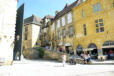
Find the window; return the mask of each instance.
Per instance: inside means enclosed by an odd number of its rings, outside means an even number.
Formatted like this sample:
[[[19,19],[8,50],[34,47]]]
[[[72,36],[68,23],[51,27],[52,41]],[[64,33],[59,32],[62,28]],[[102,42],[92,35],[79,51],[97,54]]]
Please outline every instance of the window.
[[[47,31],[45,27],[44,30],[45,34]]]
[[[71,25],[69,28],[69,37],[73,36],[74,33],[73,28]]]
[[[114,0],[113,2],[113,8],[114,6]]]
[[[98,4],[93,5],[93,8],[95,13],[101,11],[101,7],[100,3],[96,3]]]
[[[101,6],[99,2],[97,5],[97,11],[101,11]]]
[[[59,41],[61,38],[61,34],[62,33],[58,32],[58,37]]]
[[[52,27],[52,31],[55,30],[55,26],[53,22]]]
[[[86,11],[82,10],[82,17],[85,17],[85,12]]]
[[[58,20],[57,22],[57,26],[59,29],[60,25],[60,20]]]
[[[44,33],[44,40],[46,40],[46,33]]]
[[[95,20],[96,29],[96,33],[103,32],[104,32],[104,28],[103,19],[97,19],[99,20]]]
[[[66,32],[64,28],[63,30],[63,38],[67,37],[66,36]]]
[[[27,40],[28,34],[28,27],[25,27],[25,40]]]
[[[84,31],[84,36],[88,35],[87,34],[86,29],[86,24],[83,25]]]
[[[100,32],[104,32],[104,27],[100,27]]]
[[[99,28],[96,28],[96,33],[100,32],[99,31]]]
[[[94,8],[94,12],[96,12],[97,8],[96,10],[96,5],[94,5],[93,8]]]
[[[62,26],[66,25],[65,24],[65,17],[62,17]]]
[[[72,13],[68,13],[67,17],[68,21],[68,24],[72,22]]]

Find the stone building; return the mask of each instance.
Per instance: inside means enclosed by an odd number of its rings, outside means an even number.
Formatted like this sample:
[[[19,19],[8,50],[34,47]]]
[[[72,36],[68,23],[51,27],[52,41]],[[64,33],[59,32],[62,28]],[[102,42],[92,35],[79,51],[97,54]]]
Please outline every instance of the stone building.
[[[114,0],[86,0],[86,1],[79,5],[74,7],[73,9],[74,13],[73,12],[74,16],[74,20],[75,24],[74,30],[75,28],[75,33],[74,48],[75,54],[80,55],[81,52],[88,52],[91,56],[92,58],[107,59],[105,58],[111,59],[112,59],[112,55],[114,60],[114,21],[113,23],[114,17]]]
[[[31,51],[30,50],[30,49],[36,47],[36,46],[40,46],[40,44],[41,44],[39,39],[40,37],[39,38],[40,34],[40,28],[41,24],[40,21],[41,23],[41,18],[37,16],[33,15],[29,17],[24,20],[24,24],[23,35],[23,52],[26,52],[23,54],[27,54],[27,52],[33,52]]]
[[[94,60],[94,58],[104,59],[108,58],[108,59],[112,58],[109,56],[111,55],[113,56],[112,59],[114,59],[114,36],[113,38],[114,28],[113,24],[114,8],[114,0],[78,0],[73,3],[69,5],[67,3],[63,10],[59,11],[61,12],[56,11],[56,15],[52,21],[50,26],[51,30],[50,29],[51,37],[51,46],[52,48],[56,48],[56,50],[60,50],[57,48],[61,47],[65,49],[67,53],[67,51],[68,48],[65,47],[73,48],[74,52],[74,54],[79,55],[84,52],[88,52]]]
[[[0,0],[0,64],[3,64],[1,63],[6,64],[11,64],[11,63],[13,60],[13,56],[14,42],[15,29],[16,19],[16,12],[17,0]]]
[[[51,47],[54,49],[59,50],[59,48],[64,48],[62,49],[66,50],[67,53],[69,53],[69,49],[70,51],[73,47],[74,35],[75,31],[74,33],[74,21],[72,20],[74,20],[73,16],[74,18],[73,14],[74,16],[72,8],[74,8],[76,5],[77,7],[78,1],[76,1],[71,4],[66,4],[64,8],[60,11],[56,11],[56,14],[52,22],[51,28],[50,32],[51,30],[50,34],[51,32],[51,41],[52,39],[51,43]]]
[[[45,16],[42,20],[41,33],[41,46],[43,47],[47,47],[45,46],[50,47],[50,43],[51,35],[50,36],[51,32],[50,34],[50,28],[51,22],[54,17],[50,15]]]

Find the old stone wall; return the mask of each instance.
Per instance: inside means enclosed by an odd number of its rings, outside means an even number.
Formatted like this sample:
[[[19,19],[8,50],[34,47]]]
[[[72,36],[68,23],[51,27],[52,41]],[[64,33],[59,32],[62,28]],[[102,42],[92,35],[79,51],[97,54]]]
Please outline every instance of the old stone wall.
[[[45,52],[44,59],[51,60],[55,60],[62,61],[62,53],[54,51],[49,50],[45,50]],[[66,54],[66,60],[69,61],[69,56],[70,55]]]
[[[0,0],[0,63],[5,62],[5,64],[12,62],[13,56],[14,41],[15,30],[16,18],[16,12],[17,0]]]

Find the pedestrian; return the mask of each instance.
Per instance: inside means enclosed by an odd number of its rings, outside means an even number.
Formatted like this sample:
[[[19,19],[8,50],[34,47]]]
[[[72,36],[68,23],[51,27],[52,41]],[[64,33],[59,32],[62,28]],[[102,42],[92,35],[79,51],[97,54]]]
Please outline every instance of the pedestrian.
[[[63,52],[62,56],[62,60],[63,68],[65,66],[66,62],[66,56],[65,52]]]
[[[59,48],[59,52],[62,52],[62,48],[60,46]]]
[[[88,62],[88,53],[85,53],[84,56],[84,64],[87,64]]]
[[[113,51],[111,49],[109,52],[110,59],[114,58],[113,57]]]

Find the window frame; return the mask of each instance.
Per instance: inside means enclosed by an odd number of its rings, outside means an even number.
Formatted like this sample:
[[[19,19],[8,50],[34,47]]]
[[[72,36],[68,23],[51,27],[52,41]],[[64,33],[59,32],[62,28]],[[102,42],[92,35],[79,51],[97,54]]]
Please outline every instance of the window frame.
[[[84,34],[85,37],[87,34],[87,30],[86,26],[87,28],[86,24],[83,24]]]
[[[82,16],[84,19],[85,15],[85,12],[82,8]]]
[[[66,30],[64,29],[62,30],[63,38],[67,37],[66,36]]]
[[[61,24],[60,23],[60,19],[58,19],[57,22],[57,28],[60,28]]]
[[[58,31],[58,40],[62,39],[61,38],[61,33],[62,32]]]
[[[74,33],[74,31],[73,26],[70,26],[69,29],[69,37],[72,37]]]
[[[25,26],[25,35],[24,40],[28,40],[28,28],[29,27]]]
[[[94,13],[102,11],[101,10],[101,3],[100,2],[93,5],[93,9]]]
[[[62,19],[62,26],[65,26],[66,24],[65,20],[65,16],[64,16],[60,19]]]
[[[95,20],[96,32],[97,33],[105,32],[104,31],[104,27],[103,18],[102,18]],[[97,20],[97,24],[96,22]],[[101,24],[102,24],[102,25],[101,26]],[[97,25],[99,26],[96,26]],[[102,28],[103,28],[103,29],[102,30]]]
[[[67,20],[68,24],[72,23],[73,19],[72,20],[73,16],[71,12],[70,11],[67,15]]]

